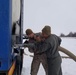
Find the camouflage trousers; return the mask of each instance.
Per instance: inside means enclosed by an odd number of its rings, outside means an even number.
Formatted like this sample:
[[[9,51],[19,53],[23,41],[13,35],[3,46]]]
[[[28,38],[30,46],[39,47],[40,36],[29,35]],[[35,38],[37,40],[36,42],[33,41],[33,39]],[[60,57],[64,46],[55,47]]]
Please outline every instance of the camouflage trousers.
[[[48,70],[47,59],[45,54],[40,54],[42,55],[34,55],[33,60],[31,66],[31,75],[37,75],[40,65],[41,62],[42,64],[42,65],[45,71],[46,75],[48,75]]]

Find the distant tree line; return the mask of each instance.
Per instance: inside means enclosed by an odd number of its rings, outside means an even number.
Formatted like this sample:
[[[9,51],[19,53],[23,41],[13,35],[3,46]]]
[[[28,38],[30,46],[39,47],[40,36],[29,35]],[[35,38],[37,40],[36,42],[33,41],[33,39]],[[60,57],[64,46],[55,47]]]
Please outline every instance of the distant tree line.
[[[76,32],[72,33],[74,32],[70,32],[70,33],[66,35],[62,33],[61,32],[60,37],[76,37]]]

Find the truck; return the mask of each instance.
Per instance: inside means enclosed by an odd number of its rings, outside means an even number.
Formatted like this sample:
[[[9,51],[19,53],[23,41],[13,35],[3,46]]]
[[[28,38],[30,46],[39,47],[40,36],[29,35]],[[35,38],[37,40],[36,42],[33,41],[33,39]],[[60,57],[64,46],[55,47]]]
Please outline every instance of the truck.
[[[23,49],[22,47],[18,47],[18,48],[14,45],[16,44],[22,44],[23,40],[22,41],[23,28],[22,30],[23,26],[23,0],[0,0],[0,75],[21,75],[22,66],[23,62]]]

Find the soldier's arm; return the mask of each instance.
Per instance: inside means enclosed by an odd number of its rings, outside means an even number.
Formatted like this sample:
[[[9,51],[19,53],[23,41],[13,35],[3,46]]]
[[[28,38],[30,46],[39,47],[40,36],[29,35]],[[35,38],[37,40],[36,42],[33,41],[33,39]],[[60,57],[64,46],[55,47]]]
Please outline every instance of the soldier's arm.
[[[45,43],[39,44],[38,44],[37,48],[38,46],[37,51],[38,49],[37,53],[43,53],[47,51],[51,48],[51,45],[47,42],[43,42]]]
[[[35,44],[33,43],[27,43],[29,44],[24,44],[24,47],[27,47],[32,49],[35,48]]]

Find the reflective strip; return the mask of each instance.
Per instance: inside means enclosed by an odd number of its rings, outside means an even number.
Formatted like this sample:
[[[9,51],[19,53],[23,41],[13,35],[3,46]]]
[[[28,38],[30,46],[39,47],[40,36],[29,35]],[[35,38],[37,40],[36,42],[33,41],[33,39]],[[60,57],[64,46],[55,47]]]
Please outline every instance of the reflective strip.
[[[12,66],[9,71],[8,74],[9,75],[13,75],[15,68],[15,61],[12,65]]]

